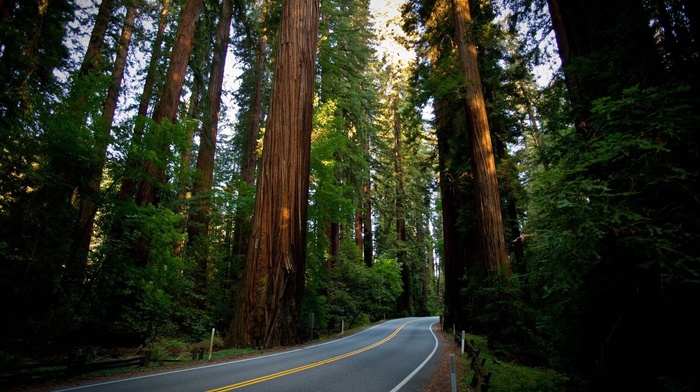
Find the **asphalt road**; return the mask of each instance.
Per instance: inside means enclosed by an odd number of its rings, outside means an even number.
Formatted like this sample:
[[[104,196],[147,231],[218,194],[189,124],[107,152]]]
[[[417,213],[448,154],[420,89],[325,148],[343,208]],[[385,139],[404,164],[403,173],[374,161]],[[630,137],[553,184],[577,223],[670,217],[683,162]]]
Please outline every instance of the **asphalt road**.
[[[432,325],[438,321],[437,317],[423,318],[407,318],[390,320],[344,338],[282,352],[241,360],[111,381],[74,387],[59,391],[112,392],[136,391],[141,392],[175,392],[180,391],[219,392],[242,390],[247,392],[276,391],[293,392],[297,391],[312,392],[370,392],[421,391],[437,366],[442,347],[432,330]]]

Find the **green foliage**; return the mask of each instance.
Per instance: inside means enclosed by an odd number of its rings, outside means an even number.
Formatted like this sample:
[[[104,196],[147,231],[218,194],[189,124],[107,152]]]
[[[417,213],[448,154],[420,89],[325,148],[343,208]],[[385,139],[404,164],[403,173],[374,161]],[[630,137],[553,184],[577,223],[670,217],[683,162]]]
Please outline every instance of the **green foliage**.
[[[690,306],[700,289],[698,267],[700,260],[695,245],[699,237],[696,170],[692,168],[698,161],[697,123],[698,117],[693,108],[696,103],[686,88],[646,88],[632,87],[617,95],[604,97],[593,101],[592,115],[584,133],[572,130],[547,135],[556,147],[542,156],[550,159],[547,170],[532,175],[528,232],[535,234],[529,245],[530,280],[542,305],[539,327],[559,346],[560,361],[576,374],[587,374],[586,358],[600,358],[596,347],[617,347],[605,351],[608,363],[621,360],[637,350],[634,341],[646,332],[670,331],[666,321],[658,319],[647,320],[648,312],[657,312],[690,328],[694,323],[675,310]],[[647,374],[655,374],[664,370],[654,369]],[[617,333],[611,338],[612,324]]]
[[[375,264],[379,267],[368,268],[360,260],[355,262],[349,261],[343,261],[332,270],[332,283],[329,288],[328,303],[331,317],[346,320],[349,329],[359,324],[358,320],[367,317],[371,320],[377,320],[382,318],[384,314],[392,311],[396,300],[403,290],[401,283],[400,267],[395,259],[380,258]]]
[[[167,208],[150,205],[141,208],[129,203],[122,206],[123,221],[119,227],[126,235],[118,241],[104,242],[96,255],[97,264],[89,294],[95,302],[84,308],[85,316],[92,326],[90,336],[97,333],[93,338],[110,341],[114,344],[138,344],[153,338],[173,336],[182,332],[200,334],[211,327],[211,322],[204,316],[203,309],[193,308],[192,278],[189,272],[193,269],[190,261],[176,254],[177,245],[183,243],[184,238],[180,228],[183,217]],[[149,258],[147,265],[137,265],[132,257],[134,246],[138,241],[147,241],[149,245]]]
[[[174,357],[179,357],[183,353],[191,351],[192,346],[191,343],[181,341],[176,339],[168,338],[156,338],[147,346],[151,351],[152,360],[157,361]]]
[[[531,209],[532,227],[538,233],[532,245],[539,258],[539,279],[558,282],[559,286],[548,284],[547,296],[558,290],[577,291],[577,277],[601,259],[602,241],[607,236],[615,236],[627,250],[629,257],[642,265],[660,264],[666,271],[667,279],[680,279],[696,281],[697,277],[685,256],[677,252],[688,248],[686,235],[678,231],[680,225],[690,224],[684,214],[675,213],[672,207],[664,204],[658,192],[673,193],[680,198],[676,204],[692,214],[685,195],[697,179],[683,159],[673,152],[681,143],[686,143],[696,155],[698,150],[692,138],[683,138],[696,120],[689,107],[675,98],[683,95],[683,90],[663,92],[656,89],[641,90],[635,88],[627,90],[618,100],[607,97],[596,101],[594,109],[594,129],[598,129],[591,140],[584,143],[580,134],[572,131],[558,137],[559,146],[568,145],[571,152],[564,157],[550,170],[535,174],[532,184]],[[661,220],[654,218],[668,209],[673,218]],[[576,257],[572,261],[568,256],[572,254]],[[572,268],[579,273],[571,274]]]
[[[480,352],[480,359],[485,359],[484,367],[485,373],[492,373],[489,382],[489,391],[514,392],[539,391],[550,392],[566,390],[567,378],[562,374],[556,372],[546,367],[544,368],[529,366],[504,358],[489,348],[491,341],[482,336],[470,334],[465,334],[466,341],[472,343],[476,350]],[[469,367],[471,360],[465,354],[462,358],[462,368],[466,370],[460,377],[464,383],[470,383],[473,373]]]
[[[384,304],[384,306],[391,306],[403,290],[401,278],[401,266],[397,263],[395,259],[383,257],[379,257],[372,266],[371,270],[377,278],[379,285],[377,299],[380,304]]]

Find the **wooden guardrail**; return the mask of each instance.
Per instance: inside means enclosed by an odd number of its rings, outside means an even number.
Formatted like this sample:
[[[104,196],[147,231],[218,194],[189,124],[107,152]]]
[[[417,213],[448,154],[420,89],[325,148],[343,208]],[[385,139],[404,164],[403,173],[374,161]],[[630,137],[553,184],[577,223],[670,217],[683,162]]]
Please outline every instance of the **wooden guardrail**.
[[[0,370],[0,390],[5,388],[23,385],[28,383],[52,380],[103,370],[124,367],[135,366],[148,367],[152,360],[150,350],[146,349],[142,354],[121,358],[105,359],[89,362],[87,354],[79,354],[70,359],[49,362],[45,361],[17,364]],[[205,359],[205,347],[198,347],[192,351],[192,361]],[[186,361],[186,359],[157,359],[158,362],[179,362]]]
[[[492,375],[492,372],[485,373],[484,366],[486,362],[486,358],[479,359],[481,352],[475,348],[474,340],[467,342],[464,337],[464,331],[462,331],[462,335],[460,339],[455,332],[455,339],[457,342],[461,342],[462,354],[467,354],[470,359],[470,364],[469,368],[474,372],[470,383],[470,387],[477,392],[488,392],[489,386],[489,381]]]

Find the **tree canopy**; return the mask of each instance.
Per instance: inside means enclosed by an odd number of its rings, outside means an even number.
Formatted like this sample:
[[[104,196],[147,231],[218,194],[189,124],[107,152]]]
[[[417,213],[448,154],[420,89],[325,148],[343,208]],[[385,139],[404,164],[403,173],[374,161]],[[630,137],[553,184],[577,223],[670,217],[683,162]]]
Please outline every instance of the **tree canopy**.
[[[407,0],[399,3],[400,14],[375,22],[385,11],[369,0],[116,0],[31,2],[4,0],[0,2],[0,309],[9,318],[0,325],[0,356],[18,358],[70,352],[84,346],[140,346],[165,338],[199,341],[214,327],[228,345],[264,347],[293,344],[348,326],[361,326],[387,317],[443,315],[444,327],[483,335],[506,360],[554,368],[567,375],[570,390],[689,389],[697,384],[698,360],[679,353],[700,348],[695,311],[700,293],[700,223],[698,74],[700,17],[694,0]],[[398,61],[383,50],[390,45],[410,52],[411,60]]]

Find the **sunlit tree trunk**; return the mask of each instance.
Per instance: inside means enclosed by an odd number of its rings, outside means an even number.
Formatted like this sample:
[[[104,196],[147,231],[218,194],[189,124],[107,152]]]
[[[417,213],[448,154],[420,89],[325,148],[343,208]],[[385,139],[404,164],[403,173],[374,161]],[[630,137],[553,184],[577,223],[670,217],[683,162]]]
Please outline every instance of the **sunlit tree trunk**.
[[[180,96],[184,82],[185,76],[193,46],[197,23],[203,0],[187,0],[178,24],[178,30],[168,70],[165,79],[165,86],[159,102],[154,111],[152,118],[156,124],[161,124],[165,121],[173,123],[176,117]],[[136,204],[141,206],[152,204],[156,201],[157,183],[163,181],[164,169],[152,160],[147,160],[141,168],[146,177],[138,182],[135,198]],[[159,148],[168,149],[167,145]]]
[[[196,28],[203,0],[187,0],[185,4],[179,21],[177,34],[165,80],[165,85],[161,96],[152,116],[154,122],[158,125],[164,125],[175,121],[181,93],[190,56],[192,51]],[[147,159],[140,164],[140,179],[135,183],[134,194],[134,203],[139,206],[145,206],[157,203],[157,196],[158,188],[165,180],[165,168],[154,159]],[[135,242],[132,256],[137,260],[138,265],[147,265],[150,257],[148,238],[141,236]],[[152,130],[154,139],[158,144],[153,151],[158,155],[163,155],[171,147],[163,142],[160,128],[156,125]]]
[[[503,222],[494,155],[477,58],[477,48],[471,40],[469,29],[472,23],[468,0],[452,0],[456,33],[458,40],[459,64],[465,79],[467,125],[472,152],[472,164],[476,194],[478,234],[478,257],[488,275],[495,278],[508,278],[510,274],[510,264]]]
[[[318,0],[286,0],[283,5],[268,123],[265,135],[262,162],[258,180],[252,230],[244,279],[241,283],[236,310],[227,342],[236,346],[270,347],[298,342],[298,330],[302,324],[300,311],[304,287],[309,177],[315,67],[320,4]]]

